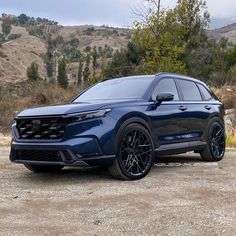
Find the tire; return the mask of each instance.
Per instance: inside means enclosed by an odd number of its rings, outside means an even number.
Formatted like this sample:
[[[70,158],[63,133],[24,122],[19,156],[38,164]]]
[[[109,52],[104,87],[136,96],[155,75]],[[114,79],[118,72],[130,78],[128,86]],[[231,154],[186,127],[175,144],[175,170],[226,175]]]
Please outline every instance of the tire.
[[[146,176],[149,172],[154,162],[154,147],[152,139],[148,130],[141,125],[137,124],[130,124],[123,129],[117,140],[116,158],[113,164],[109,169],[110,174],[114,177],[119,179],[128,180],[137,180],[142,178]]]
[[[225,152],[225,137],[226,139],[225,133],[225,129],[223,124],[220,119],[216,118],[214,118],[210,123],[208,127],[207,138],[206,136],[207,141],[207,145],[206,145],[205,149],[200,152],[201,158],[205,161],[219,161],[223,159]]]
[[[28,164],[24,164],[25,167],[29,170],[35,173],[43,173],[58,172],[63,169],[63,166],[49,165],[40,165]]]

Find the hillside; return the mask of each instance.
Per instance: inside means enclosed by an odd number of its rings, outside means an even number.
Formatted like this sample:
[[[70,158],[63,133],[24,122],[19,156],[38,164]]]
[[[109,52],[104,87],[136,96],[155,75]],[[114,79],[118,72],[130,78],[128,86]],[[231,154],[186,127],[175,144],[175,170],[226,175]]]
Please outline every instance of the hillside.
[[[84,48],[88,46],[92,47],[96,46],[97,47],[104,47],[106,44],[114,49],[119,49],[126,46],[128,42],[131,37],[131,31],[130,29],[122,28],[117,28],[102,26],[84,25],[80,25],[82,26],[65,26],[61,28],[57,34],[62,35],[64,39],[64,40],[68,41],[72,37],[78,38],[80,42],[79,47]]]
[[[44,38],[30,35],[29,34],[25,27],[13,26],[11,33],[17,34],[21,34],[21,37],[2,44],[0,51],[0,85],[1,87],[19,83],[27,79],[26,70],[29,65],[34,61],[39,65],[39,73],[42,78],[47,78],[44,59],[46,52],[46,42]],[[92,49],[96,46],[96,49],[108,47],[113,54],[115,51],[125,47],[131,38],[132,29],[122,28],[116,28],[105,26],[81,25],[83,26],[57,26],[57,30],[52,33],[53,38],[57,38],[59,35],[63,37],[64,43],[67,47],[66,50],[73,54],[73,50],[77,47],[84,55],[85,58],[87,54],[85,51],[88,47]],[[227,37],[231,43],[236,43],[236,23],[217,29],[208,31],[209,36],[217,40],[223,37]],[[67,69],[69,81],[71,83],[76,83],[79,64],[77,59],[69,61]],[[98,60],[99,65],[96,69],[97,74],[101,73],[102,64],[103,62],[109,60],[109,57],[104,59],[100,58]],[[72,42],[75,38],[77,41],[76,47],[71,47]],[[93,70],[91,60],[89,66],[91,74]],[[2,32],[1,25],[1,20],[0,23],[0,33]]]
[[[20,82],[26,78],[26,70],[33,60],[39,65],[39,70],[41,77],[45,78],[46,74],[44,64],[42,57],[46,50],[45,43],[37,37],[31,36],[27,33],[25,29],[21,27],[12,27],[12,33],[21,34],[21,38],[7,42],[2,44],[2,48],[0,48],[0,86],[3,86],[7,84],[14,84]],[[0,30],[1,28],[1,22],[0,24]]]
[[[39,66],[39,73],[42,78],[46,78],[46,73],[45,64],[43,59],[46,52],[46,40],[33,36],[28,33],[24,27],[14,26],[13,25],[11,33],[17,34],[21,34],[20,38],[4,43],[0,49],[0,86],[7,86],[21,82],[27,79],[26,72],[27,68],[34,60]],[[78,39],[79,42],[78,47],[82,52],[87,47],[93,48],[94,46],[103,48],[108,47],[115,51],[125,47],[131,37],[131,30],[127,29],[121,29],[103,26],[99,27],[87,25],[82,26],[71,26],[61,27],[52,35],[54,39],[58,36],[62,36],[65,42],[69,42],[73,39]],[[71,83],[74,83],[73,79],[76,80],[76,76],[79,64],[78,62],[68,63],[68,77]],[[0,21],[0,34],[2,31]],[[98,67],[97,71],[101,70]]]
[[[217,40],[220,40],[222,37],[227,38],[228,38],[229,41],[235,44],[236,42],[236,23],[232,24],[231,24],[217,29],[211,30],[208,31],[208,35],[213,38]]]

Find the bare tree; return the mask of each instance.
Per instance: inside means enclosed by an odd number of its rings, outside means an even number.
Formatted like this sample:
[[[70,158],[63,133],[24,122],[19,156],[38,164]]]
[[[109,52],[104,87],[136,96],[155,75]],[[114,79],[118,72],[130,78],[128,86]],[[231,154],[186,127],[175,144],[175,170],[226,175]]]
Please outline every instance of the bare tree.
[[[133,7],[132,11],[135,19],[142,20],[140,21],[146,22],[150,17],[152,15],[155,13],[157,14],[158,18],[160,17],[161,9],[161,0],[143,0],[135,7]]]
[[[142,23],[143,26],[148,26],[151,30],[156,41],[159,41],[160,34],[160,30],[157,26],[161,16],[161,0],[143,0],[142,2],[132,9],[133,14],[135,19]],[[151,19],[153,15],[154,15],[158,16],[156,18],[157,24],[153,25]]]
[[[157,11],[158,18],[160,16],[161,2],[161,0],[145,0],[148,2],[152,4],[156,7]]]

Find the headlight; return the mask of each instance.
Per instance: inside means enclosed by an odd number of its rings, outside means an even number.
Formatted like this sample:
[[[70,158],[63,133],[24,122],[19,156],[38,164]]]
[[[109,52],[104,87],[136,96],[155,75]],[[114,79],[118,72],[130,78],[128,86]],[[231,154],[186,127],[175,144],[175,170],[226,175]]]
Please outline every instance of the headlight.
[[[70,114],[65,116],[65,118],[71,118],[69,117],[73,118],[73,121],[81,121],[94,118],[102,117],[106,116],[104,115],[112,110],[110,109],[103,109],[105,110],[100,110],[85,112]]]

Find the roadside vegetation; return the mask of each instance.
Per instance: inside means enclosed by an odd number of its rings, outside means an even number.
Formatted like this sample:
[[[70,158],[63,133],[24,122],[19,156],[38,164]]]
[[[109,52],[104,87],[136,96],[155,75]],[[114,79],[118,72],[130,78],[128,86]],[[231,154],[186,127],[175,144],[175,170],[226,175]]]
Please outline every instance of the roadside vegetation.
[[[21,111],[27,108],[31,107],[35,107],[48,105],[53,104],[61,104],[70,102],[81,90],[76,86],[71,86],[66,90],[62,88],[55,82],[48,83],[42,80],[37,81],[29,81],[24,83],[19,86],[15,86],[11,88],[5,89],[0,87],[0,133],[6,133],[10,132],[10,128],[13,121],[16,115]]]
[[[226,141],[227,147],[235,148],[236,146],[236,131],[234,135],[232,135],[228,134],[227,137]],[[236,127],[235,128],[236,130]]]

